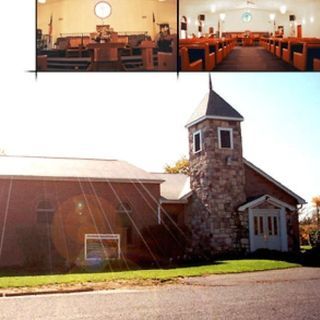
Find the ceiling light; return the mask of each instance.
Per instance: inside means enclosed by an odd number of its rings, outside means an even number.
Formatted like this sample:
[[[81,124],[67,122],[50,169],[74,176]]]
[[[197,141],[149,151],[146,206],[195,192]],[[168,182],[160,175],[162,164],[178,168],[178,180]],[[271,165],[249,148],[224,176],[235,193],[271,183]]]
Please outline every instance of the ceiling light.
[[[302,24],[305,25],[306,23],[306,19],[304,17],[302,20]]]
[[[310,17],[310,22],[313,23],[314,23],[314,17],[312,17],[314,16]]]
[[[275,16],[277,16],[273,13],[272,12],[269,16],[270,20],[273,21],[275,20]]]
[[[216,12],[216,5],[214,4],[212,5],[211,6],[211,12],[214,13]]]
[[[38,3],[42,4],[46,3],[46,0],[38,0]]]
[[[285,5],[281,5],[280,8],[280,12],[281,14],[285,14],[287,11],[287,6]]]
[[[219,17],[220,15],[220,20],[223,21],[225,20],[226,16],[226,14],[224,13],[220,13]]]

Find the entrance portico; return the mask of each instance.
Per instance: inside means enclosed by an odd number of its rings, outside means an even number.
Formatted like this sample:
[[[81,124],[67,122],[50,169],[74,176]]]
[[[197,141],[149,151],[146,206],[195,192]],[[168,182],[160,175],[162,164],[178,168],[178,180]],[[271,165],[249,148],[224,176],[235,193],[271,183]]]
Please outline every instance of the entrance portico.
[[[271,196],[267,195],[264,195],[239,207],[239,210],[242,215],[247,210],[249,225],[249,235],[250,251],[252,252],[258,249],[265,249],[283,251],[288,251],[288,240],[287,221],[286,214],[292,212],[297,211],[295,207]]]

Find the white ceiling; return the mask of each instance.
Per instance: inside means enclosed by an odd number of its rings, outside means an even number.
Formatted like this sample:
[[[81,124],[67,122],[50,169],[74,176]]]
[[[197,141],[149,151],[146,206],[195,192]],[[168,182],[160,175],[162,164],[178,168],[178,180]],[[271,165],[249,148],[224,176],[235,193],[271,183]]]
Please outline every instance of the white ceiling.
[[[217,12],[249,8],[256,9],[272,11],[279,11],[281,5],[286,5],[288,12],[296,12],[308,5],[320,6],[320,0],[248,0],[250,1],[244,0],[180,0],[180,7],[191,7],[191,6],[199,12],[210,12],[212,5],[215,5]]]
[[[46,2],[47,4],[52,3],[60,2],[65,1],[76,1],[74,0],[46,0]],[[163,2],[176,2],[176,0],[142,0],[144,1],[148,1]],[[101,1],[113,2],[114,1],[104,0],[96,0],[91,2],[93,2],[93,3]]]

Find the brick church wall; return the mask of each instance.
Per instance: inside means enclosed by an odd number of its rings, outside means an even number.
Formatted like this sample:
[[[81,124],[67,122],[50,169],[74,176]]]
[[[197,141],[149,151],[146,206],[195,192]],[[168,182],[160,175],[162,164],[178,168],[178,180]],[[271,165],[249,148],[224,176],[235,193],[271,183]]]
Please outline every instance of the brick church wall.
[[[70,261],[79,255],[83,256],[84,234],[89,233],[119,233],[123,232],[120,220],[116,213],[116,209],[121,201],[129,203],[132,209],[132,218],[134,222],[133,235],[134,245],[138,247],[143,243],[139,234],[143,228],[157,224],[157,209],[160,196],[160,189],[159,184],[129,183],[88,182],[88,179],[81,181],[53,181],[12,179],[14,180],[0,179],[0,237],[3,233],[3,240],[0,250],[0,267],[9,266],[23,266],[28,258],[39,251],[39,247],[46,244],[40,243],[35,236],[34,231],[46,233],[53,244],[52,251],[63,242],[63,237],[70,240],[68,244]],[[41,199],[47,199],[53,204],[54,210],[53,223],[48,227],[37,220],[37,205]],[[74,211],[74,205],[78,201],[85,203],[90,203],[84,215],[77,215]],[[62,248],[55,257],[63,255],[63,251]],[[126,241],[123,233],[121,237],[122,243]],[[26,249],[26,242],[28,242],[28,249]],[[10,193],[10,182],[12,184]]]

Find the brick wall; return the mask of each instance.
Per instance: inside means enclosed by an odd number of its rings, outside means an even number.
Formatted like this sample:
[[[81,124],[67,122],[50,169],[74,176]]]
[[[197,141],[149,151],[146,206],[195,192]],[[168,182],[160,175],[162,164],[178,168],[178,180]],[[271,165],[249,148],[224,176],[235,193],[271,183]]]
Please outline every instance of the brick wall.
[[[125,232],[123,228],[121,219],[116,210],[120,202],[128,202],[132,209],[133,233],[133,244],[138,248],[142,242],[139,233],[143,228],[157,223],[157,209],[160,192],[159,184],[140,184],[118,183],[79,181],[11,180],[0,179],[0,237],[2,241],[0,249],[0,267],[14,265],[23,266],[30,257],[39,253],[40,247],[47,253],[45,257],[48,263],[61,262],[68,260],[73,263],[79,256],[83,257],[84,235],[88,233],[120,233],[122,237],[122,245],[125,253]],[[39,221],[37,211],[38,202],[44,199],[49,200],[55,209],[51,225]]]

